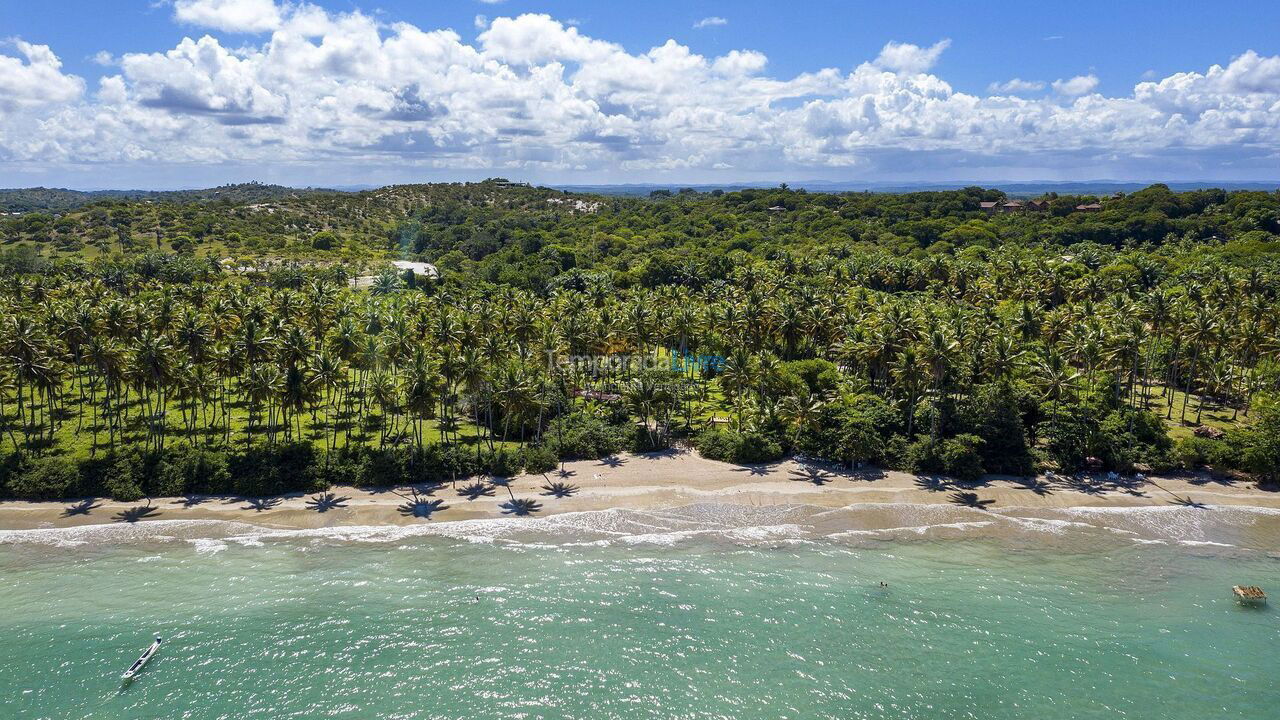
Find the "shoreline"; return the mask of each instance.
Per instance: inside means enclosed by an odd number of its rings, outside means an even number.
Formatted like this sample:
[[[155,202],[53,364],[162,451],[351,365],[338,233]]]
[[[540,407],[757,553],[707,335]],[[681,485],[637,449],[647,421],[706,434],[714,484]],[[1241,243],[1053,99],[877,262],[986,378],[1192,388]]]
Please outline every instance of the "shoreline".
[[[316,504],[317,494],[292,494],[270,498],[203,496],[122,503],[106,499],[52,502],[0,501],[0,530],[35,530],[165,520],[220,520],[256,525],[267,529],[292,530],[350,526],[404,526],[443,522],[516,517],[502,505],[514,497],[536,500],[542,507],[527,518],[598,510],[661,510],[705,503],[759,507],[806,505],[834,509],[859,504],[904,504],[992,510],[1007,508],[1030,509],[1235,506],[1280,509],[1280,492],[1266,492],[1248,483],[1197,476],[1149,478],[1146,482],[1109,483],[1102,475],[1087,482],[1042,476],[1034,479],[988,476],[977,484],[963,485],[943,479],[874,468],[849,472],[787,460],[762,466],[741,466],[705,459],[691,452],[668,452],[565,463],[565,477],[556,472],[512,478],[509,487],[494,486],[492,495],[469,500],[448,483],[435,489],[334,487],[332,504]],[[552,497],[541,487],[551,481],[579,486],[571,497]],[[415,489],[423,505],[410,508]],[[456,483],[461,488],[471,480]]]

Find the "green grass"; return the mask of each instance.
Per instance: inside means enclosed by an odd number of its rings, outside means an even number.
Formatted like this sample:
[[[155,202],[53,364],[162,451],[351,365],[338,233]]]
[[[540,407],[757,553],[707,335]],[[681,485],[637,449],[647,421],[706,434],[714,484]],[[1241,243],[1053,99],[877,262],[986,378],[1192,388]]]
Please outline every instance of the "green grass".
[[[42,448],[45,453],[83,460],[109,451],[109,432],[100,411],[95,444],[93,409],[86,392],[85,404],[81,405],[77,388],[69,382],[64,388],[64,394],[58,412],[62,420],[49,443],[45,405],[36,397],[37,426],[32,429],[32,445]],[[170,447],[177,443],[194,443],[237,450],[245,448],[247,436],[255,447],[267,442],[266,412],[260,412],[253,431],[249,433],[249,408],[241,402],[230,402],[230,445],[226,444],[224,426],[220,417],[215,428],[203,427],[202,420],[197,420],[195,433],[188,431],[182,420],[182,405],[174,400],[165,405],[165,446]],[[338,449],[349,445],[379,446],[381,432],[380,419],[375,412],[367,416],[368,422],[362,424],[357,417],[333,412],[329,420],[338,430],[336,438],[330,438],[324,425],[325,413],[322,406],[313,418],[309,411],[303,413],[301,438],[294,432],[293,440],[306,440],[321,450],[334,443]],[[116,437],[116,447],[142,446],[148,437],[144,403],[131,391],[122,430]],[[484,430],[460,416],[455,439],[464,446],[472,447],[486,436]],[[18,441],[23,440],[22,423],[17,420],[17,406],[12,398],[6,398],[2,426],[12,429]],[[428,443],[439,442],[440,422],[431,418],[424,423],[423,438]],[[397,422],[397,433],[407,433],[406,442],[413,442],[412,427],[403,415]],[[14,446],[7,430],[0,439],[0,450],[11,451]],[[520,446],[518,438],[494,441],[496,447],[513,448]],[[285,437],[278,410],[276,416],[277,442]],[[212,404],[204,416],[213,420],[216,410]],[[30,420],[31,404],[25,406],[26,420]],[[350,441],[345,429],[350,424]],[[83,408],[83,422],[78,416]]]
[[[1203,401],[1205,407],[1200,415],[1201,425],[1223,430],[1227,430],[1244,427],[1252,423],[1252,417],[1246,417],[1242,409],[1238,414],[1232,407],[1216,404],[1212,401],[1195,394],[1188,396],[1180,390],[1174,389],[1168,392],[1167,396],[1160,396],[1167,386],[1156,384],[1148,386],[1148,395],[1146,409],[1163,419],[1170,436],[1175,439],[1191,437],[1194,431],[1197,414]],[[1186,417],[1186,424],[1181,423],[1183,399],[1187,400]],[[1172,415],[1169,419],[1165,419],[1166,414]],[[1168,413],[1171,405],[1172,412]]]

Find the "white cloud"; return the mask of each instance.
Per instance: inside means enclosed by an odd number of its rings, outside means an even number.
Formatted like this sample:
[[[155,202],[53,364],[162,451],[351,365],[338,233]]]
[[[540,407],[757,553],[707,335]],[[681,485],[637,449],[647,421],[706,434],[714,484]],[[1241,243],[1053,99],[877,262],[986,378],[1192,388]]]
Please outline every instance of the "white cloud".
[[[105,67],[109,67],[117,64],[117,60],[109,51],[102,50],[94,54],[91,59],[94,63]]]
[[[1052,83],[1053,90],[1061,94],[1071,96],[1077,96],[1089,93],[1095,89],[1099,83],[1099,79],[1093,75],[1085,75],[1081,76],[1076,76],[1066,80],[1057,80]]]
[[[951,41],[946,38],[927,48],[923,48],[909,43],[888,42],[882,49],[879,55],[873,62],[875,66],[895,72],[904,73],[922,73],[932,68],[940,56],[950,45]]]
[[[476,14],[472,23],[477,30],[482,30],[487,29],[489,22],[488,17],[483,14]]]
[[[0,173],[12,178],[53,168],[111,168],[186,176],[210,168],[296,169],[301,181],[350,178],[354,168],[399,168],[416,178],[484,173],[530,176],[635,178],[665,174],[685,180],[722,173],[796,176],[954,173],[957,167],[1007,172],[1096,177],[1146,161],[1161,174],[1176,165],[1203,178],[1202,168],[1253,168],[1271,174],[1280,151],[1280,58],[1248,52],[1227,63],[1137,84],[1131,93],[1105,97],[1092,74],[1056,81],[1053,95],[1018,97],[1045,84],[1016,78],[992,86],[986,95],[959,92],[931,70],[948,44],[945,40],[927,48],[891,41],[874,59],[845,70],[826,68],[784,77],[769,76],[766,55],[743,49],[708,57],[672,40],[643,51],[632,51],[541,14],[494,18],[471,43],[450,29],[429,29],[300,4],[283,6],[275,28],[257,43],[229,45],[210,35],[185,38],[166,51],[125,53],[90,94],[48,47],[14,40],[11,55],[0,48]]]
[[[174,5],[174,16],[179,22],[229,32],[258,33],[274,30],[280,26],[282,15],[281,10],[273,0],[175,0]]]
[[[988,87],[988,92],[995,94],[1018,94],[1039,91],[1044,89],[1046,85],[1043,81],[1030,81],[1021,79],[1016,77],[1002,83],[991,83]]]
[[[744,51],[734,50],[723,56],[715,59],[712,64],[712,68],[719,73],[729,75],[742,75],[758,73],[767,65],[767,58],[764,54],[754,51]]]
[[[718,16],[709,16],[696,21],[693,25],[693,29],[702,29],[710,27],[721,26],[727,25],[728,21],[726,18]]]
[[[31,110],[68,103],[78,98],[84,91],[84,81],[77,76],[62,74],[61,62],[48,46],[33,44],[15,39],[12,43],[25,59],[0,54],[0,117],[26,110]],[[0,132],[0,144],[3,144],[3,132]],[[0,158],[4,148],[0,145]]]

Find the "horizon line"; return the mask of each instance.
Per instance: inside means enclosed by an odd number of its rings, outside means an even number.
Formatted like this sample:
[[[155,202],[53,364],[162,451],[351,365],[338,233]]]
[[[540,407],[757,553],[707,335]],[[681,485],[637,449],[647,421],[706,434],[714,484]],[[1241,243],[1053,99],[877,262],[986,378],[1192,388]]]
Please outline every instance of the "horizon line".
[[[1102,178],[1083,180],[1007,180],[989,181],[967,180],[831,180],[815,179],[793,180],[748,180],[717,182],[653,181],[617,182],[549,182],[545,183],[506,178],[510,182],[551,189],[572,188],[742,188],[746,189],[777,188],[787,184],[789,189],[804,189],[804,185],[827,186],[848,186],[868,189],[881,188],[922,187],[954,188],[975,187],[998,190],[1006,186],[1136,185],[1147,187],[1154,185],[1197,185],[1206,189],[1231,186],[1274,186],[1280,190],[1280,179],[1266,180],[1222,180],[1188,179],[1123,180]],[[161,187],[104,187],[41,185],[0,187],[0,192],[48,190],[88,193],[116,192],[120,193],[141,192],[149,193],[186,192],[256,184],[292,189],[343,192],[358,192],[399,186],[457,184],[478,184],[495,178],[479,180],[458,178],[449,180],[426,180],[419,182],[306,184],[287,184],[254,180],[231,181],[216,185],[196,185]]]

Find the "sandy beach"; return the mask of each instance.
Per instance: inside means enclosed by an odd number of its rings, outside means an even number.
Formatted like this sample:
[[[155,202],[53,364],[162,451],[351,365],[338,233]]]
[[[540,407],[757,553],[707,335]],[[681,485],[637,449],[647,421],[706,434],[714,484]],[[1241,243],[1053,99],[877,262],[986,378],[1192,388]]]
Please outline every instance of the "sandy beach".
[[[946,480],[876,469],[851,472],[803,465],[793,460],[762,466],[739,466],[705,459],[689,452],[622,456],[605,460],[568,462],[563,472],[515,477],[509,487],[493,487],[493,495],[470,500],[457,492],[466,482],[434,488],[334,489],[332,504],[317,504],[315,495],[297,494],[260,500],[234,497],[153,498],[150,503],[98,500],[79,503],[0,501],[0,530],[21,530],[157,520],[221,520],[242,522],[270,528],[297,529],[343,526],[402,525],[510,516],[502,505],[514,497],[535,499],[542,505],[536,516],[616,508],[635,510],[672,508],[701,503],[739,504],[758,507],[796,505],[836,508],[857,504],[900,503],[998,508],[1134,507],[1143,506],[1246,506],[1280,508],[1280,493],[1261,491],[1249,483],[1199,476],[1149,478],[1144,482],[1125,479],[1111,483],[1104,475],[1083,480],[1043,477],[1034,480],[992,476],[977,484],[962,487]],[[404,510],[417,489],[423,502],[442,504],[425,518]],[[552,497],[542,487],[553,480],[575,485],[579,489],[570,497]]]

